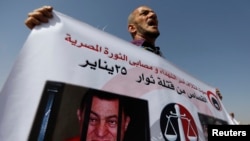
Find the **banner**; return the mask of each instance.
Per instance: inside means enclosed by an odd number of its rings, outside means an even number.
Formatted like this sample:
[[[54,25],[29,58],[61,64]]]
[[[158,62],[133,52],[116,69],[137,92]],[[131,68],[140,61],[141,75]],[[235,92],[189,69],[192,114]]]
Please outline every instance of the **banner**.
[[[90,138],[101,138],[121,140],[169,141],[176,140],[190,140],[203,141],[207,140],[207,135],[206,126],[209,124],[233,124],[233,123],[225,108],[215,92],[215,88],[204,83],[191,76],[175,66],[162,57],[156,55],[119,38],[99,30],[85,23],[74,19],[54,10],[54,16],[49,23],[35,28],[28,37],[6,82],[0,95],[0,138],[5,141],[50,140],[66,140],[72,137],[83,140]],[[103,96],[106,98],[110,96],[117,97],[117,101],[102,102],[100,101],[95,106],[95,101],[103,100],[98,96]],[[106,105],[116,105],[116,110]],[[110,112],[114,116],[107,116]],[[103,102],[105,106],[99,105]]]

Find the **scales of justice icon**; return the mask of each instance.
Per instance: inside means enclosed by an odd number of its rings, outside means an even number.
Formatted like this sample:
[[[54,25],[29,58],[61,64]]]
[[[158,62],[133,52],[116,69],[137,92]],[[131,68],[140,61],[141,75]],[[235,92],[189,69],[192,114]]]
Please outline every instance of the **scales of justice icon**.
[[[174,106],[176,113],[172,113],[174,112],[170,111],[170,116],[166,115],[167,120],[168,119],[164,133],[164,136],[170,141],[176,141],[176,140],[178,136],[176,130],[176,129],[173,125],[172,121],[170,121],[174,118],[178,118],[177,119],[178,124],[177,122],[179,128],[180,140],[182,141],[186,141],[184,130],[182,125],[182,121],[183,119],[187,121],[188,123],[187,132],[186,134],[189,141],[196,141],[197,139],[197,135],[192,125],[191,124],[191,118],[190,120],[187,116],[186,118],[186,114],[182,114],[181,116],[180,109],[180,108],[178,104],[175,104]],[[169,133],[168,130],[171,129],[173,130],[173,133]],[[191,133],[192,131],[193,135],[191,135]],[[191,132],[189,131],[191,130]]]

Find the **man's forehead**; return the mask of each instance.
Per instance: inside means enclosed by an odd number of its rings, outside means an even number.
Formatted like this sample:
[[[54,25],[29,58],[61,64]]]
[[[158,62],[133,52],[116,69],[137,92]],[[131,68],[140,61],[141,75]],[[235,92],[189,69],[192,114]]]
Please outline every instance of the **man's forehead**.
[[[150,7],[146,6],[142,6],[138,7],[135,11],[139,12],[139,13],[143,11],[153,11]]]
[[[117,98],[110,98],[112,99],[106,98],[102,98],[95,96],[93,96],[93,101],[99,101],[108,102],[119,103],[119,99]]]

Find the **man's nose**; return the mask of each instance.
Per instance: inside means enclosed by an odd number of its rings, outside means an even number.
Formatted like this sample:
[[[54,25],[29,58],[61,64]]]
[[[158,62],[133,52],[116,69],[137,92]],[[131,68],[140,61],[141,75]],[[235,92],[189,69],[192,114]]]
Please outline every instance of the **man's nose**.
[[[150,19],[151,18],[157,19],[157,17],[156,13],[152,12],[150,12],[149,15]]]
[[[108,132],[108,128],[106,124],[104,123],[100,123],[97,128],[96,130],[96,134],[100,137],[101,137],[105,136]]]

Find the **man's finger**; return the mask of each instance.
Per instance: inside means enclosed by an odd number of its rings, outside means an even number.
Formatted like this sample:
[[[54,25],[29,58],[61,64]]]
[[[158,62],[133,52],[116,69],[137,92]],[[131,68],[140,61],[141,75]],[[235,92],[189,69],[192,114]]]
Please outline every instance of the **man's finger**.
[[[28,17],[28,18],[25,22],[26,26],[31,29],[33,29],[35,26],[41,24],[39,23],[41,22],[36,19],[32,17]]]

